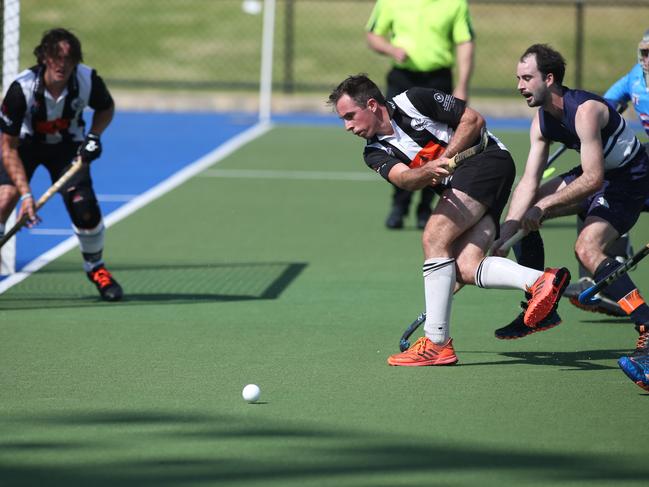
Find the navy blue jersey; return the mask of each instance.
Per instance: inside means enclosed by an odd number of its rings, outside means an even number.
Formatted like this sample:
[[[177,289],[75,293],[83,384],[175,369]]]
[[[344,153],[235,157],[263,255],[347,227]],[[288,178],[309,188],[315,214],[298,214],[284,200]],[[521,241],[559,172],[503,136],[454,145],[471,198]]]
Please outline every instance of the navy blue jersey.
[[[561,121],[555,118],[541,108],[539,112],[540,131],[546,139],[563,143],[569,148],[580,151],[581,144],[575,129],[575,115],[580,105],[587,101],[592,100],[600,102],[608,109],[609,119],[607,124],[600,132],[602,141],[604,157],[604,171],[620,168],[633,160],[640,153],[641,145],[634,132],[626,123],[624,119],[600,96],[586,91],[570,89],[563,87],[563,115]]]

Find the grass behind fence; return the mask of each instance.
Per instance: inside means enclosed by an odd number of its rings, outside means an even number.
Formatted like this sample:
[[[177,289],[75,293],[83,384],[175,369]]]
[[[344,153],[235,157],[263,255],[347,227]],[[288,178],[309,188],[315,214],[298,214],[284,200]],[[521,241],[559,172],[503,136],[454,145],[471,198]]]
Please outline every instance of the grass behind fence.
[[[21,68],[33,63],[32,50],[44,29],[59,25],[71,28],[81,36],[88,63],[96,67],[111,83],[132,86],[168,85],[175,87],[236,87],[250,89],[258,85],[262,16],[244,13],[241,0],[133,1],[87,2],[79,0],[61,0],[54,2],[23,0],[21,7]],[[297,90],[326,90],[348,74],[366,72],[381,81],[390,64],[387,59],[369,51],[365,42],[364,28],[373,5],[371,0],[351,1],[297,0],[293,3],[294,27],[292,44],[286,45],[288,33],[286,22],[287,2],[279,0],[277,4],[274,74],[275,84],[281,89],[291,80]],[[575,83],[575,6],[524,2],[516,3],[471,2],[470,7],[475,27],[477,48],[476,65],[472,86],[474,93],[499,92],[504,95],[515,91],[514,75],[517,59],[526,47],[535,42],[550,42],[566,56],[568,63],[566,82],[570,85]],[[646,28],[649,6],[602,5],[584,3],[585,30],[583,86],[601,93],[636,62],[637,42]]]

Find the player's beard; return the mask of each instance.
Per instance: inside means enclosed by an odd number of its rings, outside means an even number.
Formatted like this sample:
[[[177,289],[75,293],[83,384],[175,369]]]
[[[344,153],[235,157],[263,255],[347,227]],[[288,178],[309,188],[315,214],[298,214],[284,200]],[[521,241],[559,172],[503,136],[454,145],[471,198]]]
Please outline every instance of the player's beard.
[[[546,97],[546,93],[541,90],[534,91],[536,92],[529,91],[525,93],[522,93],[529,107],[539,107],[545,104]]]

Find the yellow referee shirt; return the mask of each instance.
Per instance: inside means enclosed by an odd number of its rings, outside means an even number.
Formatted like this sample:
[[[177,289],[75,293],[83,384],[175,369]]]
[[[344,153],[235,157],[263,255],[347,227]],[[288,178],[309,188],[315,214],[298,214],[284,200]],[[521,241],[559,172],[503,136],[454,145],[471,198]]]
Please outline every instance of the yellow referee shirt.
[[[391,43],[406,50],[409,58],[402,64],[394,63],[397,67],[419,72],[432,71],[443,68],[451,68],[455,61],[455,45],[473,40],[474,36],[466,0],[377,0],[376,4],[366,27],[367,31],[389,38]]]

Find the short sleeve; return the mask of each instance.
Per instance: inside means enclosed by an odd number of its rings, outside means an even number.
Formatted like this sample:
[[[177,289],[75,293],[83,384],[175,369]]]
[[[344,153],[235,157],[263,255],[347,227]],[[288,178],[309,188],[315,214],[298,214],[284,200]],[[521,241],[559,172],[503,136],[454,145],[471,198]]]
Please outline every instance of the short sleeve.
[[[2,115],[0,118],[0,130],[8,135],[15,136],[19,136],[26,111],[26,102],[24,94],[19,83],[14,81],[10,86],[3,101],[1,109]]]

